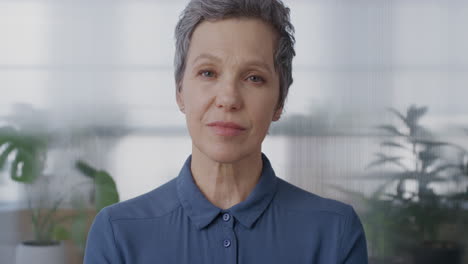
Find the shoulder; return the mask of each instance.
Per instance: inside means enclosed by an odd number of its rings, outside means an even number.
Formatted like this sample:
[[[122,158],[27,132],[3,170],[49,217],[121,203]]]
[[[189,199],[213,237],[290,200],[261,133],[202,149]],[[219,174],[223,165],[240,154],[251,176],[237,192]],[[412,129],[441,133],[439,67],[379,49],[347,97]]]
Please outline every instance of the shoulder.
[[[363,227],[358,216],[352,206],[336,200],[325,198],[302,189],[278,178],[278,188],[275,197],[275,206],[288,216],[288,219],[294,219],[296,225],[300,225],[305,231],[305,228],[313,229],[316,234],[321,232],[328,237],[334,237],[337,241],[336,245],[339,250],[339,255],[340,263],[367,263],[367,246]]]
[[[178,208],[180,204],[177,194],[176,187],[176,177],[168,182],[149,192],[131,199],[114,204],[105,208],[99,212],[108,217],[106,217],[110,221],[124,219],[156,218],[167,214]]]
[[[278,177],[278,189],[275,198],[275,204],[282,209],[292,212],[307,214],[326,214],[344,219],[352,216],[354,212],[353,208],[349,205],[339,201],[327,198],[325,198],[302,189]]]

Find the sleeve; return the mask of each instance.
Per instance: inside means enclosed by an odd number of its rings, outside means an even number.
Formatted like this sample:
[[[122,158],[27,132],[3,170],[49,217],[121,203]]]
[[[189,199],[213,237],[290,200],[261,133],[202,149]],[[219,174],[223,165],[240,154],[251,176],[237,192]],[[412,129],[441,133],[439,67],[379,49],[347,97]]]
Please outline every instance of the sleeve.
[[[85,252],[84,260],[84,264],[93,264],[100,263],[98,264],[110,263],[115,264],[124,263],[121,260],[116,247],[114,235],[112,226],[110,220],[110,213],[109,215],[110,208],[106,207],[99,212],[95,218],[88,235]]]
[[[360,220],[353,208],[351,207],[347,218],[344,227],[344,229],[340,247],[341,257],[340,264],[368,264],[367,245],[364,230]]]

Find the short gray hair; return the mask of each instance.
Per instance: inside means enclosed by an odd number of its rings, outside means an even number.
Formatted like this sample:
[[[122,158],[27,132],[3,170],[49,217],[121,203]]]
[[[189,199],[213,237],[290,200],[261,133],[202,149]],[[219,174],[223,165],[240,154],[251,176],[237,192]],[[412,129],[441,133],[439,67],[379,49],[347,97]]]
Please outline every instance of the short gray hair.
[[[293,81],[292,74],[292,60],[295,55],[294,45],[295,41],[294,34],[294,28],[290,21],[290,9],[285,6],[281,0],[191,0],[182,13],[175,30],[176,48],[174,61],[175,73],[176,89],[180,91],[183,77],[186,65],[186,59],[189,48],[191,36],[197,26],[204,20],[218,20],[228,18],[257,18],[271,25],[275,29],[279,36],[274,56],[275,68],[278,71],[280,84],[280,95],[278,101],[277,108],[283,107],[288,93],[289,88]]]

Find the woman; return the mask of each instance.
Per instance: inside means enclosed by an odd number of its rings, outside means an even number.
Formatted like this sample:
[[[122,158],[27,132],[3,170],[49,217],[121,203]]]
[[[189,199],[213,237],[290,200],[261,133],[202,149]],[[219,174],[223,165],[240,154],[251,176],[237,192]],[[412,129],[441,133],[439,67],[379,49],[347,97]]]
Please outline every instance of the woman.
[[[360,221],[350,206],[309,193],[277,178],[267,158],[261,151],[261,145],[271,122],[279,120],[292,78],[291,69],[294,47],[293,28],[289,21],[289,10],[278,0],[191,0],[185,9],[176,28],[176,45],[175,68],[177,104],[185,115],[192,142],[192,154],[187,160],[178,177],[142,196],[106,208],[97,215],[89,234],[84,263],[299,263],[330,264],[335,263],[358,264],[367,263],[366,242]]]

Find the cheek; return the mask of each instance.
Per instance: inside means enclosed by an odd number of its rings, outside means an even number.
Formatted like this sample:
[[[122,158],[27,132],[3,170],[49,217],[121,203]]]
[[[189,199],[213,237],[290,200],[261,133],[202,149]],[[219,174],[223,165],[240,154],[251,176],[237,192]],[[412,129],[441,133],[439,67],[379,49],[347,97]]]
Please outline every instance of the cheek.
[[[184,88],[186,92],[186,96],[188,100],[193,101],[198,101],[203,100],[203,99],[208,97],[213,94],[213,85],[209,85],[202,81],[195,79],[187,79],[185,82]]]
[[[251,109],[251,115],[256,125],[258,132],[264,133],[264,132],[268,130],[269,125],[271,124],[274,112],[274,103],[273,103],[268,100],[263,103],[258,102],[258,100],[256,104],[253,104],[253,106]]]
[[[188,116],[192,116],[196,114],[197,113],[197,109],[200,108],[200,99],[201,99],[198,93],[191,87],[187,85],[187,86],[183,88],[185,89],[183,99],[184,97],[184,101],[187,112],[186,115]]]
[[[202,122],[203,123],[205,115],[207,111],[207,100],[202,96],[198,93],[192,91],[185,94],[185,114],[187,121],[188,125],[193,129],[200,126]]]
[[[258,109],[265,115],[272,114],[277,103],[278,97],[277,98],[278,93],[275,92],[270,89],[268,89],[255,94],[256,95],[245,97],[250,99],[247,100],[250,100],[251,106],[255,107],[258,111]]]

